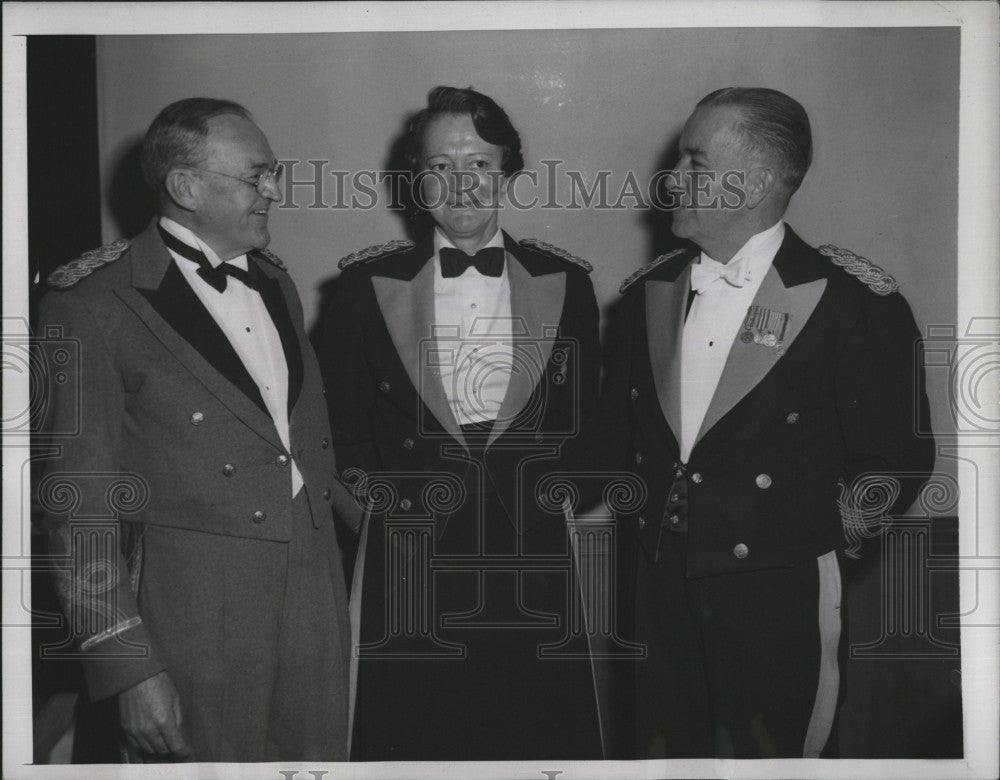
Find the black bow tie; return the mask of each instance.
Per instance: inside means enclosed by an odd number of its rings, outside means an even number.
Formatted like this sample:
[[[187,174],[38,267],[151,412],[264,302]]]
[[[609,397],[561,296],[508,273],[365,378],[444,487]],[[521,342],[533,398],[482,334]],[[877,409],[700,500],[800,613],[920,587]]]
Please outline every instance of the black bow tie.
[[[451,278],[459,276],[467,270],[470,266],[474,266],[479,273],[485,276],[500,277],[503,271],[505,256],[505,250],[501,247],[490,247],[479,250],[473,257],[458,249],[446,247],[442,247],[439,254],[443,278]]]
[[[200,277],[219,292],[223,292],[227,287],[228,277],[232,277],[238,280],[248,287],[260,292],[260,286],[249,272],[225,262],[213,268],[203,252],[184,243],[158,225],[161,237],[168,248],[185,258],[197,263],[199,267],[197,272]]]

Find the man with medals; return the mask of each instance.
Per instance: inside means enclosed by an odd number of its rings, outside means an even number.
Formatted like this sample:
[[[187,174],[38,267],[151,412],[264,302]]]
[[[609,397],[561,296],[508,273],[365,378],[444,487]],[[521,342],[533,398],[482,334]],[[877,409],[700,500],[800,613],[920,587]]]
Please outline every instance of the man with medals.
[[[910,310],[892,277],[863,258],[829,246],[811,249],[782,218],[812,159],[810,122],[800,103],[771,89],[728,88],[711,93],[700,102],[681,133],[673,232],[695,246],[665,254],[623,282],[619,322],[612,332],[604,408],[615,466],[633,468],[646,484],[645,501],[618,519],[619,535],[630,548],[624,582],[631,594],[630,638],[647,646],[647,657],[635,663],[632,702],[633,757],[812,757],[836,755],[836,711],[843,699],[846,634],[841,605],[845,536],[841,512],[864,501],[862,484],[886,486],[885,513],[907,509],[934,465],[934,441],[918,437],[915,421],[928,410],[921,369],[915,368],[919,333]]]

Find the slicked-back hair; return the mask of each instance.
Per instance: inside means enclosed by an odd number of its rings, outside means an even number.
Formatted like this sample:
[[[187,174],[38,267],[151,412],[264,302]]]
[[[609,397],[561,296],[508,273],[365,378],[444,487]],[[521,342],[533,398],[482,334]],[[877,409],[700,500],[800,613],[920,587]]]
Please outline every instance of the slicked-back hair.
[[[765,88],[729,87],[714,91],[698,102],[697,107],[716,106],[735,106],[741,110],[742,117],[737,123],[738,141],[746,152],[768,156],[777,163],[782,177],[792,193],[799,187],[811,163],[812,157],[812,139],[810,122],[805,110],[799,102],[779,91]]]
[[[414,173],[420,173],[424,139],[427,127],[433,119],[443,115],[466,115],[470,117],[477,133],[484,141],[503,148],[501,170],[508,177],[521,170],[524,164],[520,137],[504,110],[491,98],[469,87],[464,89],[444,86],[437,86],[429,92],[427,106],[416,114],[408,124],[406,139],[406,159]]]
[[[219,115],[231,114],[252,120],[249,111],[238,103],[226,100],[196,97],[184,99],[173,103],[161,110],[149,127],[143,141],[141,151],[141,164],[143,176],[151,191],[159,198],[165,197],[165,181],[169,170],[179,165],[204,166],[204,143],[209,133],[208,120]]]

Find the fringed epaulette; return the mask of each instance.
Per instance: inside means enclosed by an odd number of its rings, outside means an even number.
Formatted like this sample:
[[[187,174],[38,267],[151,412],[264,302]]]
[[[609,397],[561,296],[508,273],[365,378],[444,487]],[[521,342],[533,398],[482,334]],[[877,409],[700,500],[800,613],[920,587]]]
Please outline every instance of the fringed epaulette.
[[[622,282],[619,289],[619,294],[623,294],[637,281],[642,278],[665,262],[684,252],[684,249],[677,249],[661,255],[651,262],[641,267]]]
[[[341,259],[338,263],[338,268],[343,271],[353,267],[362,265],[379,258],[413,247],[415,242],[405,239],[396,239],[380,245],[375,245],[353,253]]]
[[[593,266],[587,261],[580,258],[565,250],[540,240],[533,238],[524,238],[519,240],[520,245],[539,250],[578,266],[589,273],[593,270]]]
[[[272,264],[281,270],[288,271],[287,267],[279,257],[264,247],[256,250],[259,255]]]
[[[126,239],[119,239],[109,244],[84,252],[81,256],[57,268],[48,275],[47,282],[50,286],[57,288],[70,288],[99,268],[115,261],[130,247],[130,241]]]
[[[884,270],[867,259],[857,255],[851,251],[827,244],[819,247],[818,251],[823,255],[830,258],[832,262],[864,284],[875,293],[881,296],[887,296],[897,291],[900,287],[894,277]]]

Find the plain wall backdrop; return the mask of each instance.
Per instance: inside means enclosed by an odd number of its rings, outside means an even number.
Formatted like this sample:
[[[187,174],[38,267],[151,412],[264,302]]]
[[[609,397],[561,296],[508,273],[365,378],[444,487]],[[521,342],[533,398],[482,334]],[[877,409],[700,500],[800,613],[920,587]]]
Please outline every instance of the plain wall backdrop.
[[[304,161],[293,171],[297,180],[312,178],[307,160],[328,160],[324,197],[328,204],[337,200],[332,170],[352,171],[384,169],[407,116],[424,106],[427,93],[435,85],[471,86],[495,98],[506,110],[523,137],[526,169],[543,169],[540,160],[562,160],[562,169],[579,171],[588,183],[606,169],[613,201],[630,170],[642,184],[670,163],[682,125],[702,96],[722,86],[767,86],[789,93],[805,106],[814,127],[814,162],[785,219],[811,245],[831,243],[867,257],[896,276],[921,326],[956,323],[959,57],[959,28],[757,28],[355,33],[268,35],[102,36],[97,41],[103,237],[106,242],[140,229],[146,214],[137,183],[135,146],[158,110],[176,99],[198,95],[234,99],[251,110],[279,159]],[[668,215],[631,208],[613,210],[583,209],[504,210],[500,222],[516,237],[539,237],[590,261],[599,302],[606,312],[615,301],[620,280],[667,248]],[[337,275],[336,261],[358,249],[406,236],[404,220],[380,203],[375,209],[311,209],[312,189],[296,188],[297,208],[271,209],[271,249],[284,259],[303,299],[308,328],[317,316],[321,285]],[[935,374],[929,386],[935,430],[953,431],[945,382]]]

